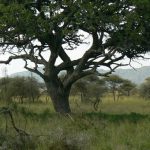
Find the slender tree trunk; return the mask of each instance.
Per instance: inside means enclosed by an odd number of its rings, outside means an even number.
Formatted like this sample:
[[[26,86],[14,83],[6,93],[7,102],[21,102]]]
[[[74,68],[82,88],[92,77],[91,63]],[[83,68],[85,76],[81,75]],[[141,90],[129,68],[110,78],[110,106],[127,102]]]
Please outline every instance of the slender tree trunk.
[[[71,87],[67,88],[65,88],[59,83],[58,85],[58,82],[52,81],[48,81],[50,82],[46,82],[47,90],[49,95],[50,95],[55,111],[61,113],[69,113],[71,112],[69,102],[69,96]]]
[[[116,100],[116,95],[115,91],[112,92],[113,94],[114,103]]]
[[[119,100],[121,95],[118,91],[117,100],[118,102]]]
[[[23,104],[23,97],[21,95],[20,99],[20,103]]]
[[[89,101],[90,103],[89,98],[85,92],[81,92],[81,102],[84,103],[89,103]]]
[[[35,101],[35,96],[34,98],[33,94],[31,94],[31,99],[34,104]]]
[[[80,95],[81,99],[80,97],[82,103],[85,103],[85,98],[83,93],[81,91]]]

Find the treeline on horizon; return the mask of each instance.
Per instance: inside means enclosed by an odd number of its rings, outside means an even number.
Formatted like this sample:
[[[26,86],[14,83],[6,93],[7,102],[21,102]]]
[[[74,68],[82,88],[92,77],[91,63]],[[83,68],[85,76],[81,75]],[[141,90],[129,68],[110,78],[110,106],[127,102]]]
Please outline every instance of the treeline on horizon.
[[[78,97],[82,103],[91,103],[96,111],[98,108],[99,103],[101,102],[103,97],[110,96],[114,101],[118,101],[120,99],[125,96],[130,97],[128,96],[134,95],[142,97],[144,99],[150,99],[150,78],[147,78],[141,85],[137,85],[132,82],[132,81],[125,79],[124,79],[117,75],[111,75],[108,77],[99,77],[95,75],[90,75],[86,77],[79,80],[72,86],[71,93],[70,97]],[[30,77],[4,77],[0,79],[0,100],[5,102],[10,103],[15,101],[20,103],[29,102],[42,101],[44,96],[45,101],[47,102],[50,98],[46,89],[45,83],[41,83],[36,79],[32,76]],[[64,80],[64,75],[60,76],[60,80]]]

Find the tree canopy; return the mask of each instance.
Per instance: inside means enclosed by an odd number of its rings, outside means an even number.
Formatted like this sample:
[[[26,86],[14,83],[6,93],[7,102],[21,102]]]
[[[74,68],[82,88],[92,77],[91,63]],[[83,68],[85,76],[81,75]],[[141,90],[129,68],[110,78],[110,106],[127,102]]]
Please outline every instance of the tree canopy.
[[[133,83],[129,80],[124,79],[123,83],[120,88],[120,92],[124,95],[130,96],[132,90],[135,89],[136,85],[136,84]]]
[[[144,98],[145,99],[150,99],[150,78],[149,76],[146,80],[145,78],[145,82],[141,84],[140,88],[139,89],[140,96]]]
[[[34,102],[36,98],[40,95],[39,84],[36,79],[32,77],[33,78],[25,77],[27,78],[23,77],[18,77],[10,78],[6,77],[8,78],[1,78],[0,81],[0,96],[1,100],[4,100],[8,102],[12,102],[10,101],[14,98],[16,99],[18,98],[21,103],[23,103],[23,99],[26,98],[29,100],[32,100]]]
[[[124,82],[124,79],[123,79],[117,75],[112,75],[103,79],[105,80],[105,81],[108,88],[113,95],[114,102],[115,100],[116,102],[116,97],[118,92],[120,89],[120,88]]]
[[[45,82],[54,105],[55,110],[59,112],[70,112],[68,98],[71,87],[74,82],[83,77],[94,73],[98,67],[106,67],[110,70],[105,73],[97,73],[102,76],[110,73],[118,67],[122,65],[122,63],[118,61],[126,57],[130,59],[137,57],[149,51],[150,49],[150,43],[149,39],[150,35],[149,29],[150,29],[150,0],[95,0],[97,1],[89,0],[69,0],[71,1],[61,0],[14,0],[9,1],[0,0],[0,39],[1,37],[0,50],[1,54],[9,54],[9,58],[5,60],[0,60],[0,63],[8,64],[15,59],[21,59],[25,61],[25,68],[40,75],[44,80]],[[84,42],[88,35],[92,38],[91,47],[85,51],[84,55],[75,60],[70,58],[67,52],[69,50],[79,51],[75,48],[82,44],[88,44]],[[60,80],[58,75],[62,70],[66,70],[67,74],[63,81]],[[39,65],[43,65],[44,67],[43,73],[39,71]],[[61,58],[62,62],[60,64],[56,65],[57,58]],[[44,54],[47,50],[49,58],[47,59]],[[29,62],[34,63],[34,67],[29,67]]]

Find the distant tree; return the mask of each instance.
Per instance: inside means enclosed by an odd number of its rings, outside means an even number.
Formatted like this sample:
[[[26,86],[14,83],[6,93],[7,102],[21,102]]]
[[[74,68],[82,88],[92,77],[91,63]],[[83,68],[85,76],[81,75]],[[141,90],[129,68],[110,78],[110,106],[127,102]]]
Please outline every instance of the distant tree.
[[[133,83],[129,80],[125,80],[124,78],[124,80],[121,86],[120,85],[120,90],[121,94],[128,96],[130,96],[131,92],[136,86],[137,85]]]
[[[81,102],[86,103],[92,103],[94,107],[95,110],[99,109],[98,108],[99,103],[101,102],[101,98],[102,98],[107,89],[105,85],[105,81],[99,78],[98,76],[94,75],[90,75],[80,80],[75,83],[72,89],[74,93],[75,94],[79,94],[81,98]]]
[[[112,0],[38,0],[0,0],[0,53],[9,56],[8,59],[1,59],[0,63],[8,64],[13,60],[22,59],[25,63],[24,67],[30,71],[39,75],[44,81],[54,106],[55,112],[65,113],[69,113],[71,112],[69,104],[69,96],[72,85],[78,80],[88,75],[95,73],[98,67],[106,66],[109,70],[105,73],[99,73],[100,76],[104,76],[109,74],[123,64],[119,61],[127,57],[133,59],[149,51],[150,49],[150,36],[149,32],[150,26],[150,0],[122,0],[118,1]],[[84,54],[79,56],[79,58],[75,59],[70,58],[67,51],[70,50],[77,51],[76,47],[87,43],[86,41],[87,37],[92,37],[91,44],[87,46]],[[61,81],[59,77],[59,73],[64,70],[66,71],[65,80]],[[62,61],[59,65],[56,62],[59,57]],[[39,71],[39,66],[43,65],[43,71]],[[30,66],[29,62],[33,63],[34,67]]]
[[[6,82],[7,90],[5,90],[5,86],[3,84],[3,80],[5,79],[1,79],[0,86],[0,91],[1,95],[5,95],[3,96],[4,98],[6,94],[8,98],[9,97],[10,101],[11,100],[14,98],[14,99],[18,99],[22,104],[25,97],[26,98],[33,101],[34,103],[34,100],[38,98],[40,93],[38,83],[34,78],[30,79],[32,78],[19,77],[16,77],[12,78],[7,78],[7,84]],[[32,79],[32,83],[31,85],[31,81]]]
[[[3,79],[2,77],[0,80],[0,96],[1,100],[5,101],[8,105],[11,101],[10,93],[8,91],[8,84],[10,81],[11,80],[8,76],[7,72],[7,68],[5,66],[2,70]]]
[[[105,81],[102,79],[97,78],[94,82],[90,82],[88,88],[88,97],[92,98],[91,99],[92,104],[93,102],[93,106],[95,110],[98,110],[99,103],[102,102],[102,98],[107,91],[107,88],[105,84]]]
[[[110,76],[103,79],[106,81],[106,85],[111,93],[112,93],[114,101],[116,101],[118,98],[118,93],[120,88],[124,81],[124,79],[123,79],[117,75],[110,75]]]
[[[37,101],[40,95],[40,90],[41,84],[37,82],[37,81],[32,75],[30,78],[29,76],[26,80],[26,83],[25,83],[28,88],[28,94],[27,95],[30,100],[32,100],[33,103],[36,99]]]
[[[142,83],[139,89],[139,92],[140,96],[144,98],[145,99],[150,99],[150,77],[148,78],[147,78],[143,84]]]
[[[88,95],[87,97],[88,90],[87,81],[83,79],[81,79],[77,81],[73,86],[71,92],[72,93],[75,95],[77,95],[77,93],[80,97],[81,102],[84,103],[88,103]]]
[[[27,97],[28,93],[28,92],[30,88],[26,83],[26,81],[25,77],[14,77],[8,85],[9,88],[8,89],[9,93],[11,93],[11,97],[17,99],[22,103],[23,103],[23,99]]]
[[[12,99],[10,98],[12,98],[11,95],[10,90],[9,92],[9,87],[8,86],[11,81],[11,78],[6,77],[8,78],[4,77],[0,79],[0,98],[1,100],[6,102],[7,104],[11,102]]]

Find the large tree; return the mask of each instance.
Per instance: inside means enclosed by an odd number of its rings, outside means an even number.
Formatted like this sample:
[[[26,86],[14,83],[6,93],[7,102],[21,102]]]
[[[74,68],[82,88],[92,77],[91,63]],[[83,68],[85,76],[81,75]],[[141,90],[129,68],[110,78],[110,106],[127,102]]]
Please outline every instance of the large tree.
[[[45,81],[48,92],[51,97],[56,112],[67,113],[71,112],[68,99],[71,87],[74,82],[83,77],[94,73],[97,67],[105,66],[110,70],[106,73],[99,73],[99,75],[106,75],[112,72],[116,68],[122,64],[118,61],[123,59],[126,56],[131,59],[149,50],[150,43],[149,42],[150,16],[149,18],[150,10],[150,0],[71,0],[6,0],[0,0],[0,35],[1,41],[0,45],[1,49],[0,50],[2,54],[9,54],[10,57],[6,60],[1,60],[0,63],[9,64],[12,60],[21,59],[25,61],[25,68],[41,76]],[[91,47],[86,50],[83,56],[73,61],[68,55],[67,50],[73,50],[79,52],[75,48],[82,44],[86,44],[84,40],[88,34],[92,38]],[[62,70],[66,70],[66,77],[61,81],[58,75]],[[41,73],[38,65],[43,65],[45,69]],[[57,58],[61,58],[62,62],[60,64],[56,65]],[[49,53],[49,58],[47,59],[44,54],[47,50]],[[33,67],[29,67],[29,61],[36,65]]]

